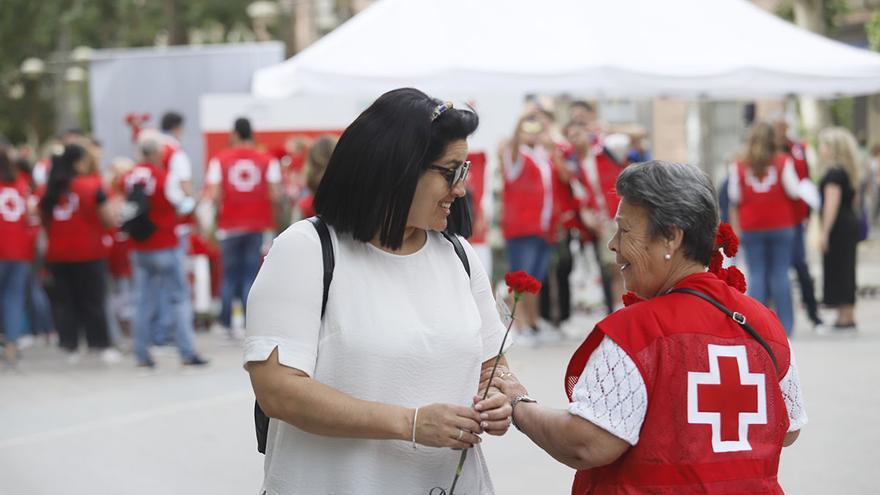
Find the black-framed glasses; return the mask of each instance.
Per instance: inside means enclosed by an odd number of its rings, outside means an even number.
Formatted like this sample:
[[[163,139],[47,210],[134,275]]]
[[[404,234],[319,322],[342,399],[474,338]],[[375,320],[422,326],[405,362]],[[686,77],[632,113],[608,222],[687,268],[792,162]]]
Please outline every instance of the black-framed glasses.
[[[470,160],[465,160],[453,168],[450,168],[432,164],[427,166],[428,169],[437,171],[445,177],[451,190],[467,178],[471,164]]]

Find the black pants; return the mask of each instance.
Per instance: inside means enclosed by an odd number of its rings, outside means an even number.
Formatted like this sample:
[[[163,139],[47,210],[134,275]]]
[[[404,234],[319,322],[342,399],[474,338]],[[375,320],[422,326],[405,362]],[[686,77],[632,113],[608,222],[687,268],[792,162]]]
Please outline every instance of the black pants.
[[[570,252],[571,234],[567,234],[564,239],[551,246],[551,259],[547,277],[542,283],[544,287],[540,292],[540,316],[556,325],[569,319],[571,315],[571,296],[570,277],[573,266],[572,253]]]
[[[56,325],[59,335],[59,343],[62,348],[69,351],[75,351],[78,346],[81,332],[85,333],[86,341],[90,349],[103,349],[109,346],[108,330],[105,311],[106,297],[106,263],[102,260],[94,261],[62,263],[47,263],[54,282],[52,302]]]

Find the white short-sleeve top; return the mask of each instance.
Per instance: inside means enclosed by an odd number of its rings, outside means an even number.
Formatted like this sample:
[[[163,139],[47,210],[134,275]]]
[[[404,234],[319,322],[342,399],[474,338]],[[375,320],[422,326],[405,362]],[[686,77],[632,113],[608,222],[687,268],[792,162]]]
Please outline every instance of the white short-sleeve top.
[[[498,353],[505,329],[497,313],[487,275],[471,246],[462,240],[471,267],[469,279],[452,245],[438,232],[428,232],[426,244],[414,254],[399,256],[330,229],[337,258],[323,322],[320,314],[323,289],[323,262],[319,237],[310,222],[299,221],[276,238],[249,293],[244,362],[265,360],[277,346],[280,363],[303,371],[316,380],[359,399],[414,408],[439,402],[470,406],[478,386],[481,364]],[[449,488],[461,452],[449,449],[419,446],[416,450],[406,441],[333,438],[311,434],[272,418],[269,429],[263,490],[268,494],[427,493],[433,487]],[[470,452],[456,491],[472,494],[495,493],[479,446]]]

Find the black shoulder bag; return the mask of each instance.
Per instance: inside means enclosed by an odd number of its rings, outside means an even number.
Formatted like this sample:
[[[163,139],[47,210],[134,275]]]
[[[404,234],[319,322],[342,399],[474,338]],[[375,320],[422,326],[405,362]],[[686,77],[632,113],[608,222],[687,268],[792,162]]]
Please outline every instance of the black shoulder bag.
[[[741,313],[732,311],[715,299],[704,293],[693,289],[683,288],[670,290],[671,293],[679,293],[690,294],[700,298],[710,303],[732,319],[762,346],[768,353],[778,374],[780,372],[778,363],[774,353],[769,345],[753,327],[747,323],[746,317]]]
[[[332,281],[335,260],[332,241],[328,227],[317,215],[307,219],[318,232],[322,249],[324,273],[323,278],[323,294],[321,312],[322,320],[326,309],[330,285]],[[269,419],[255,399],[254,412],[255,428],[257,440],[257,449],[259,453],[265,454],[268,434]],[[468,259],[460,240],[453,234],[442,232],[443,236],[451,243],[469,278],[470,276],[470,268]]]

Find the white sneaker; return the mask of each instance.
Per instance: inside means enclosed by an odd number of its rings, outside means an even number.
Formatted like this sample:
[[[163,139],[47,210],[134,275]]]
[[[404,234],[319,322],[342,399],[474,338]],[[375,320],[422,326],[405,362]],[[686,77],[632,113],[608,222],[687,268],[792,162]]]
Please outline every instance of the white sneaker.
[[[539,343],[538,339],[536,335],[533,331],[529,329],[524,330],[516,331],[513,336],[513,345],[525,348],[533,348],[537,347]]]
[[[560,342],[563,338],[561,331],[549,324],[541,327],[538,332],[536,337],[538,342],[542,344],[551,344]]]
[[[72,351],[74,352],[67,351],[65,360],[67,364],[74,365],[79,364],[82,359],[82,354],[77,351]]]
[[[104,363],[109,364],[115,364],[119,363],[123,360],[123,356],[121,352],[114,348],[108,347],[101,352],[101,359]]]
[[[29,348],[33,346],[35,341],[34,336],[27,334],[20,337],[17,342],[18,348],[20,350]]]

